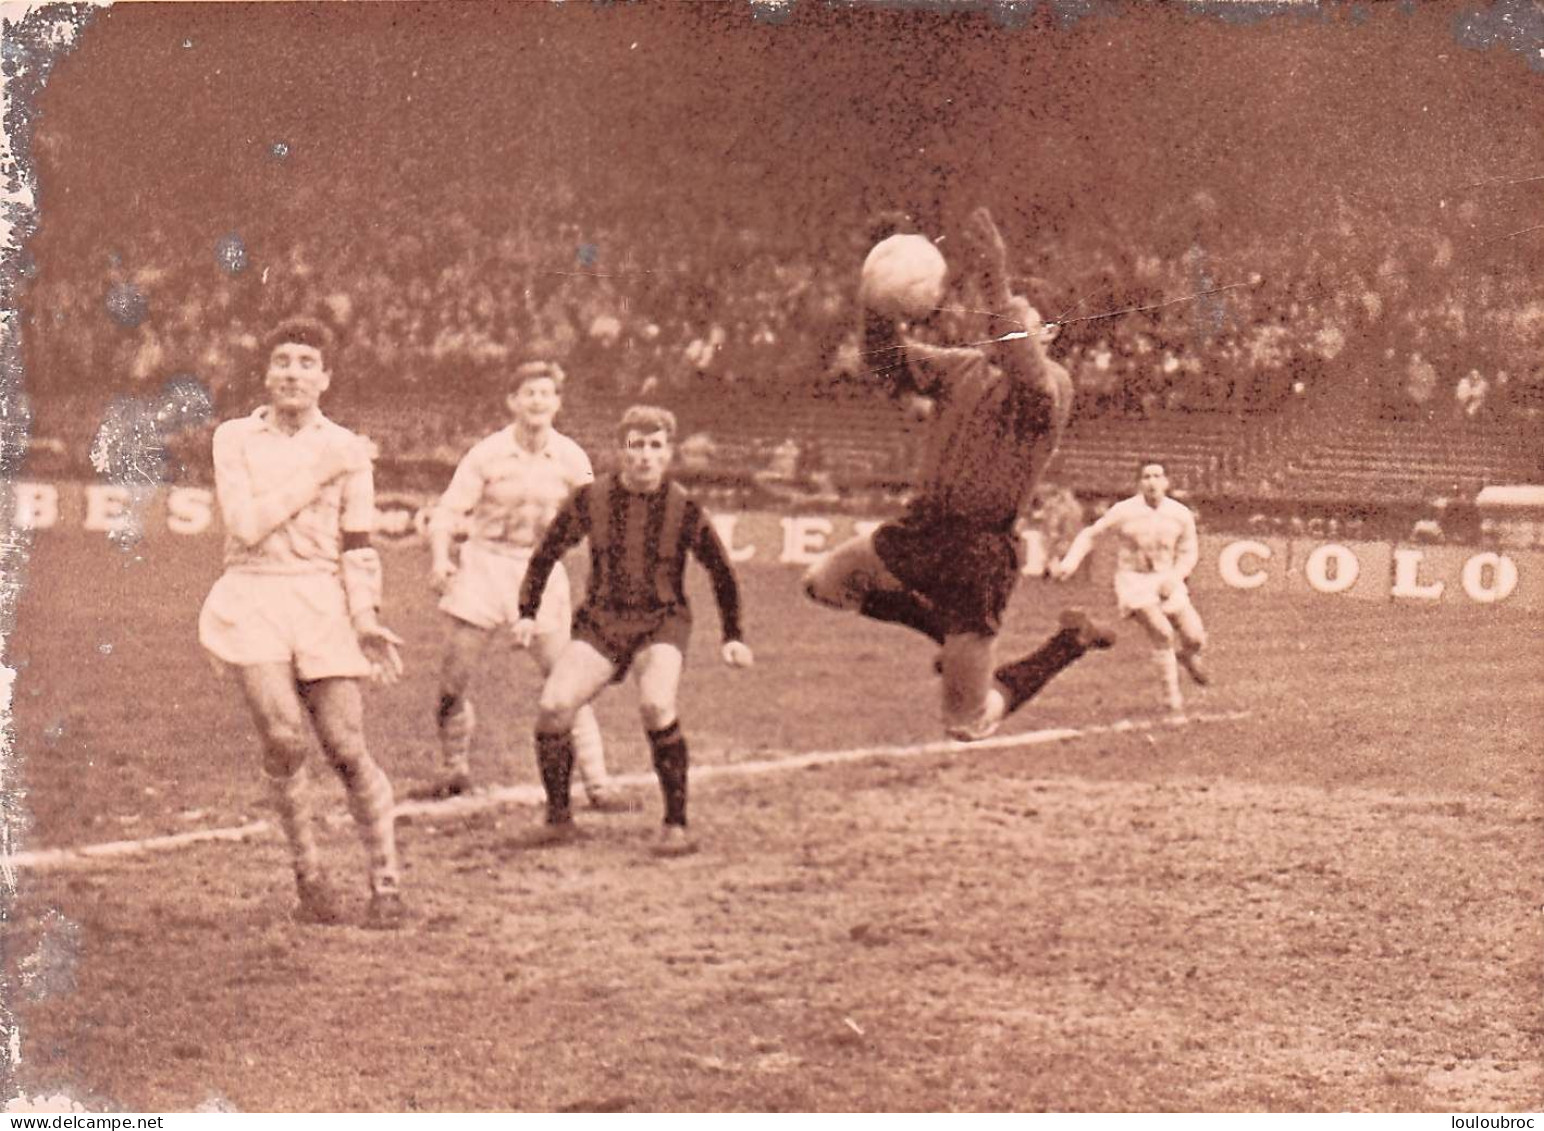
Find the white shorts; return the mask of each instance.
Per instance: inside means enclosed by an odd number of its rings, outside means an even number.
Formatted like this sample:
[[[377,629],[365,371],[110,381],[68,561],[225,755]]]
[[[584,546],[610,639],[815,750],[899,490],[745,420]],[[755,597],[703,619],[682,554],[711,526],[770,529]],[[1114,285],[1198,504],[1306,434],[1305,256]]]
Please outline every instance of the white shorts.
[[[491,629],[514,624],[519,618],[519,595],[528,563],[527,557],[489,549],[472,540],[462,546],[459,566],[438,606],[444,612],[479,628]],[[571,620],[571,595],[569,581],[563,564],[558,562],[549,577],[536,618],[538,634],[568,632]]]
[[[1113,580],[1120,616],[1128,616],[1139,610],[1156,606],[1165,616],[1173,616],[1185,610],[1189,605],[1188,589],[1183,581],[1177,582],[1173,591],[1166,599],[1159,595],[1159,587],[1164,575],[1160,574],[1128,570],[1118,570]]]
[[[349,616],[341,579],[329,573],[268,573],[233,571],[225,573],[214,585],[202,607],[199,620],[199,642],[213,657],[225,664],[240,666],[267,663],[291,663],[299,680],[369,677],[372,668],[361,650]]]

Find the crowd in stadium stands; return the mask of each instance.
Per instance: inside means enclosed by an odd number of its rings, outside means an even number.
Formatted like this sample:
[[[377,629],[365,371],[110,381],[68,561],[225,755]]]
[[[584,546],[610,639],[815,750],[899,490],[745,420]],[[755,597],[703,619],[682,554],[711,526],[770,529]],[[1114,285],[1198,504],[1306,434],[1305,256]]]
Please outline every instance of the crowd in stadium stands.
[[[30,394],[148,392],[175,375],[193,375],[225,414],[253,399],[259,335],[279,314],[320,311],[342,331],[340,363],[357,404],[383,394],[435,395],[437,411],[401,421],[387,441],[394,454],[453,459],[468,436],[483,429],[499,372],[530,351],[559,357],[571,375],[571,395],[674,400],[746,396],[763,403],[864,393],[868,366],[857,345],[853,279],[865,236],[801,248],[729,225],[683,238],[684,218],[623,230],[483,205],[417,226],[389,216],[364,232],[305,229],[247,246],[237,234],[192,238],[158,230],[55,260],[76,265],[43,272],[30,287],[26,341]],[[1378,415],[1476,427],[1494,419],[1534,419],[1544,410],[1544,304],[1520,305],[1524,289],[1508,274],[1464,272],[1440,238],[1389,250],[1379,262],[1347,263],[1287,241],[1233,246],[1214,260],[1200,242],[1168,256],[1130,254],[1119,232],[1039,246],[1025,238],[1024,284],[1044,316],[1062,323],[1054,349],[1080,386],[1079,415],[1140,417],[1187,412],[1265,413],[1359,380]]]

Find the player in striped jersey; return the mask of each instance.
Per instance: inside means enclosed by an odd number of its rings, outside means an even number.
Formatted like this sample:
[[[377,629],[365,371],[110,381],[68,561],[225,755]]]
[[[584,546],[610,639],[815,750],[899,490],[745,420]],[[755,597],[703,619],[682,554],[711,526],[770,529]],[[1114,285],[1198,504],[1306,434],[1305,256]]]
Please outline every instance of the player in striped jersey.
[[[369,856],[371,897],[366,921],[371,926],[395,927],[404,917],[393,821],[392,785],[366,749],[359,679],[372,675],[388,683],[401,675],[400,639],[378,621],[382,573],[379,557],[370,544],[375,514],[369,442],[322,416],[318,400],[330,383],[331,332],[318,322],[298,318],[280,324],[270,336],[265,380],[270,402],[251,415],[222,423],[213,436],[215,490],[225,530],[225,568],[199,614],[199,640],[210,654],[235,672],[262,741],[264,770],[290,847],[300,900],[296,918],[317,924],[341,918],[322,873],[304,778],[312,733],[343,782]]]
[[[709,573],[722,627],[722,661],[734,668],[750,667],[754,656],[742,638],[739,588],[725,548],[704,511],[668,474],[677,422],[671,412],[650,406],[634,406],[625,412],[618,427],[623,469],[578,489],[556,517],[531,560],[521,592],[515,638],[523,645],[535,637],[539,604],[553,568],[564,553],[588,538],[591,570],[586,599],[573,618],[573,639],[562,651],[541,693],[535,738],[538,761],[547,797],[546,827],[539,840],[550,843],[571,839],[576,833],[569,805],[569,780],[574,758],[572,731],[574,716],[610,683],[623,681],[631,667],[637,669],[641,714],[664,799],[664,822],[657,851],[663,855],[681,855],[695,848],[687,832],[688,753],[677,712],[677,696],[692,620],[683,585],[686,557],[693,554]]]
[[[892,377],[895,394],[929,397],[934,404],[915,492],[902,517],[836,548],[806,573],[805,590],[816,602],[915,629],[939,644],[944,726],[950,737],[980,740],[1088,649],[1108,647],[1114,639],[1077,610],[1063,612],[1060,630],[1031,655],[997,667],[994,647],[1019,570],[1014,529],[1022,505],[1055,452],[1070,413],[1073,391],[1067,372],[1044,354],[1039,315],[1007,286],[1007,249],[988,211],[981,207],[972,214],[966,232],[979,260],[981,299],[993,312],[985,344],[951,348],[929,345],[896,324],[867,312],[867,350]]]
[[[474,445],[459,464],[430,521],[431,584],[444,595],[439,606],[449,620],[436,715],[445,775],[433,792],[440,797],[461,794],[471,787],[470,751],[476,715],[466,689],[494,631],[518,619],[516,600],[530,555],[559,508],[577,488],[593,481],[591,462],[580,446],[551,425],[560,408],[565,374],[554,362],[534,361],[516,367],[506,403],[513,422]],[[617,812],[630,806],[609,784],[600,728],[590,706],[576,712],[574,738],[579,774],[593,808]],[[571,615],[569,581],[561,563],[557,563],[542,601],[531,653],[545,678],[568,641]],[[451,544],[458,523],[470,526],[458,563],[451,557]]]
[[[1164,707],[1178,715],[1184,707],[1177,671],[1182,664],[1197,684],[1205,686],[1210,679],[1198,656],[1207,641],[1201,618],[1190,601],[1186,581],[1198,562],[1198,543],[1194,512],[1168,495],[1169,481],[1163,463],[1143,463],[1139,473],[1139,493],[1116,503],[1077,535],[1064,558],[1051,567],[1051,576],[1061,581],[1073,575],[1099,537],[1109,532],[1115,534],[1118,558],[1113,583],[1120,613],[1141,623],[1148,636],[1161,677]]]

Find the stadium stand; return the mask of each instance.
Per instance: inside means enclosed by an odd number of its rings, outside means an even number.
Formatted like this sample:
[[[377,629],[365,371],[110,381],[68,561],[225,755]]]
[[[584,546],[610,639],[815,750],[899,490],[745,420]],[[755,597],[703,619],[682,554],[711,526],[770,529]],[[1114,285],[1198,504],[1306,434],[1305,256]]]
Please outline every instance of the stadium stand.
[[[220,417],[256,402],[257,328],[279,313],[313,310],[337,326],[343,346],[331,411],[381,444],[383,478],[435,485],[472,440],[499,418],[499,373],[528,352],[559,356],[570,374],[564,423],[591,451],[606,453],[618,408],[639,399],[672,406],[698,449],[688,471],[706,488],[765,487],[791,477],[801,489],[861,503],[896,497],[906,486],[916,434],[881,395],[858,348],[851,271],[860,249],[841,217],[796,239],[751,227],[692,232],[689,215],[588,230],[504,200],[475,199],[409,231],[387,223],[350,237],[303,227],[265,251],[262,273],[240,256],[212,264],[160,227],[125,236],[112,256],[56,247],[54,271],[31,286],[24,305],[31,439],[28,475],[91,475],[91,443],[117,400],[153,404],[171,379],[191,377],[208,390]],[[1222,297],[1163,305],[1194,287],[1195,249],[1133,254],[1122,232],[1091,232],[1040,243],[1025,237],[1023,284],[1049,316],[1068,319],[1053,349],[1080,387],[1077,415],[1050,477],[1089,495],[1127,490],[1134,458],[1165,459],[1178,488],[1194,495],[1297,499],[1306,505],[1467,497],[1488,482],[1534,479],[1540,471],[1532,435],[1544,410],[1544,377],[1530,359],[1544,326],[1539,310],[1489,301],[1508,293],[1504,275],[1463,311],[1464,277],[1410,267],[1431,257],[1423,244],[1392,248],[1381,262],[1336,262],[1262,239],[1212,253],[1211,274],[1244,280]],[[184,434],[166,437],[189,481],[203,476],[198,423],[177,419]],[[1066,272],[1053,287],[1033,271],[1053,261]],[[1471,372],[1489,377],[1484,404],[1472,401]]]

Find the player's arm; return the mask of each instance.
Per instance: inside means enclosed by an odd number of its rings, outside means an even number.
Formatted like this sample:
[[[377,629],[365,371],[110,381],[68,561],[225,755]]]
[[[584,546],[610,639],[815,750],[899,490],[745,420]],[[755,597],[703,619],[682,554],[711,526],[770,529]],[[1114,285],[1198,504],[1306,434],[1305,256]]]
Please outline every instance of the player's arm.
[[[311,464],[302,465],[260,491],[252,481],[243,453],[244,430],[230,426],[241,422],[229,422],[216,430],[212,443],[216,497],[225,530],[246,546],[255,546],[316,498],[322,487],[339,475],[370,468],[368,449],[358,437],[328,443]]]
[[[593,483],[595,478],[592,462],[583,448],[576,443],[572,443],[570,447],[570,478],[574,489]]]
[[[1098,520],[1079,531],[1060,562],[1053,563],[1050,569],[1051,576],[1059,581],[1073,575],[1091,550],[1096,540],[1116,523],[1119,518],[1116,507],[1112,506]]]
[[[912,377],[912,388],[930,397],[946,394],[953,379],[965,372],[968,366],[985,361],[986,353],[979,348],[938,346],[907,338],[905,342],[905,358]]]
[[[865,308],[861,312],[861,354],[866,373],[870,374],[892,399],[900,399],[919,391],[918,373],[908,362],[908,347],[895,320]]]
[[[403,674],[403,664],[397,649],[404,641],[379,622],[379,613],[383,597],[383,566],[378,552],[372,544],[375,515],[372,469],[368,462],[363,468],[349,473],[344,480],[342,496],[340,573],[349,615],[362,649],[372,664],[372,677],[382,682],[394,682]]]
[[[1047,356],[1041,337],[1044,324],[1026,299],[1010,292],[1006,244],[988,210],[983,207],[975,209],[967,223],[966,234],[977,253],[984,297],[994,313],[990,329],[994,359],[1005,374],[1023,388],[1045,400],[1051,407],[1059,407],[1071,401],[1072,389],[1069,374]]]
[[[443,588],[457,569],[450,553],[457,521],[471,512],[482,495],[486,482],[473,452],[469,452],[459,463],[449,486],[433,508],[429,522],[429,537],[431,553],[431,583],[437,588]]]
[[[725,662],[736,667],[748,667],[753,661],[751,650],[743,641],[740,588],[727,551],[707,515],[695,502],[688,502],[688,521],[695,524],[695,532],[689,544],[692,553],[708,572],[721,623],[723,640],[722,655]]]
[[[1176,580],[1186,581],[1197,565],[1199,558],[1198,539],[1194,513],[1187,507],[1182,507],[1182,522],[1181,529],[1176,545],[1173,573]]]
[[[588,493],[594,487],[587,485],[579,488],[562,507],[549,526],[528,564],[520,592],[519,605],[519,620],[534,622],[550,575],[561,558],[588,535]]]

